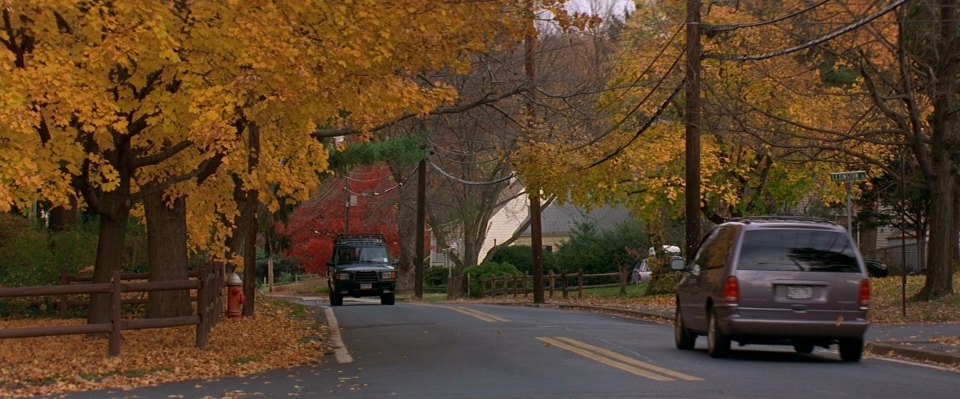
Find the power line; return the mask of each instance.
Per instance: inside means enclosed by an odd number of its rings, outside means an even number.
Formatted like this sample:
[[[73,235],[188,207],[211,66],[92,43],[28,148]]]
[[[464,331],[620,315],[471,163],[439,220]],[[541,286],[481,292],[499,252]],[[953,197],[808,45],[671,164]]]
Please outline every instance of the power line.
[[[780,50],[756,55],[709,54],[704,52],[703,58],[707,58],[720,60],[743,61],[753,61],[762,60],[788,54],[814,46],[832,39],[856,29],[889,12],[906,2],[908,0],[898,0],[890,5],[860,20],[841,29],[803,44]]]
[[[684,78],[677,86],[671,94],[660,106],[652,116],[638,130],[630,140],[604,156],[600,159],[596,160],[583,169],[589,169],[605,162],[615,157],[628,147],[645,131],[649,128],[652,124],[662,113],[677,94],[685,85],[686,80]]]
[[[345,181],[346,184],[344,185],[343,190],[351,194],[365,197],[370,196],[377,196],[385,194],[398,188],[403,186],[417,170],[416,167],[413,171],[396,184],[382,191],[364,192],[356,192],[352,191],[349,187],[349,181]],[[384,178],[392,175],[391,174],[387,174]]]
[[[463,184],[472,185],[490,185],[502,183],[508,181],[516,176],[515,172],[511,172],[508,176],[495,180],[489,181],[470,181],[459,178],[446,171],[432,161],[428,161],[431,166],[438,171],[443,175],[448,178],[456,181]]]
[[[769,20],[742,24],[716,25],[703,24],[703,28],[709,36],[710,33],[731,31],[744,28],[750,28],[768,25],[777,23],[797,16],[812,10],[826,3],[831,0],[823,0],[819,2],[800,10],[784,16]]]
[[[579,150],[596,143],[611,133],[625,122],[629,118],[635,114],[650,98],[660,87],[673,70],[675,69],[683,55],[683,51],[680,51],[668,70],[664,73],[643,99],[632,108],[629,113],[622,118],[615,124],[602,134],[586,143],[578,146],[571,150]]]

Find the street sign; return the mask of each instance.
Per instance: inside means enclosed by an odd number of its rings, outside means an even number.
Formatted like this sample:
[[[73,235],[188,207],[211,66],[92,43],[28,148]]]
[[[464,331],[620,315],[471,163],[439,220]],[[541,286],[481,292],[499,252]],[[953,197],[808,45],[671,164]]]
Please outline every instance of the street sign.
[[[866,179],[866,171],[845,171],[843,172],[838,172],[830,173],[831,180],[841,182],[860,180]]]
[[[847,230],[853,235],[852,226],[852,208],[850,194],[852,183],[854,181],[866,179],[866,171],[845,171],[843,172],[838,172],[830,173],[831,180],[837,182],[844,182],[846,190],[846,200],[847,222]]]

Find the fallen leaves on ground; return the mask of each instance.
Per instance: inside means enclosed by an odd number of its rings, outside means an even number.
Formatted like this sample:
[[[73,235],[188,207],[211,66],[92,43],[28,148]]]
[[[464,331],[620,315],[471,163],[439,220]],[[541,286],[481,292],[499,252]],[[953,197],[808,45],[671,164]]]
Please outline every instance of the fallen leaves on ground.
[[[916,301],[912,299],[921,289],[925,281],[925,276],[908,276],[906,286],[906,317],[903,316],[903,288],[900,275],[891,277],[871,279],[872,297],[870,316],[872,322],[887,324],[914,323],[947,322],[960,322],[960,294],[956,294],[933,301]],[[954,291],[960,289],[960,273],[955,273],[953,281]]]
[[[232,375],[243,375],[273,369],[320,362],[324,354],[331,350],[326,326],[320,324],[305,309],[281,301],[259,297],[255,316],[235,319],[224,318],[212,330],[206,349],[195,348],[195,326],[124,331],[120,357],[107,357],[107,338],[76,335],[0,340],[0,397],[6,398],[105,388],[124,389],[173,381],[214,378]],[[86,320],[30,319],[0,321],[0,328],[34,327],[83,324]]]

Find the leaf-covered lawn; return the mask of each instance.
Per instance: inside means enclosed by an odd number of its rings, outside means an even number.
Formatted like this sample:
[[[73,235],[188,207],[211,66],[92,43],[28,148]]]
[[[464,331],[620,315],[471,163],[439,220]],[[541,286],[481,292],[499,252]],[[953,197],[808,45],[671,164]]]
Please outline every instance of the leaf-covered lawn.
[[[0,340],[0,397],[7,398],[71,391],[107,388],[126,388],[187,379],[205,379],[231,375],[242,375],[272,369],[319,362],[330,349],[327,338],[329,333],[304,307],[262,297],[258,299],[256,316],[251,318],[224,319],[213,329],[207,347],[201,350],[195,347],[195,326],[129,331],[123,332],[121,355],[113,358],[107,357],[107,339],[78,335]],[[85,323],[84,320],[33,319],[0,322],[0,328],[34,327]]]

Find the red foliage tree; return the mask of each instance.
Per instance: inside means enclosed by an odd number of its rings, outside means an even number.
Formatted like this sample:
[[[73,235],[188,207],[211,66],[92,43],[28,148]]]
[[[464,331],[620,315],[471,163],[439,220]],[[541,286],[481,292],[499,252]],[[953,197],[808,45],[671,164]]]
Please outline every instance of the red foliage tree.
[[[332,244],[336,236],[343,233],[356,234],[373,233],[382,234],[388,243],[389,254],[394,258],[399,255],[399,231],[397,225],[397,200],[396,189],[400,186],[393,180],[390,168],[384,164],[359,167],[328,181],[323,191],[315,199],[305,202],[291,214],[286,224],[276,227],[279,233],[290,237],[291,245],[284,255],[297,259],[302,270],[307,273],[326,274],[326,262],[332,258]],[[356,197],[356,205],[347,208],[345,205],[352,195]]]

